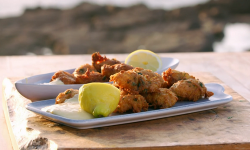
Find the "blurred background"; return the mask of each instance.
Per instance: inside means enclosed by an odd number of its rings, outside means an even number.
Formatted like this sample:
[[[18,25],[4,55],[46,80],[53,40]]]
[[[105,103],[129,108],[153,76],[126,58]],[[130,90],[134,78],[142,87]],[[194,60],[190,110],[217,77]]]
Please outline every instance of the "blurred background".
[[[250,0],[69,0],[7,0],[0,0],[0,55],[43,55],[90,54],[97,51],[104,54],[111,53],[129,53],[137,49],[148,49],[158,53],[177,52],[238,52],[250,50]]]

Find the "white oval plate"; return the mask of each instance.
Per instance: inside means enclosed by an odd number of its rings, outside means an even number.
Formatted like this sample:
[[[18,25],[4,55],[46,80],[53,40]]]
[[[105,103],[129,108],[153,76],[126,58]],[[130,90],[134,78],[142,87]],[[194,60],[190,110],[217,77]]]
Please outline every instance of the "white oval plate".
[[[75,89],[79,89],[82,85],[83,84],[79,84],[59,85],[46,85],[42,83],[49,83],[51,79],[55,72],[51,72],[53,73],[42,74],[29,77],[15,82],[15,86],[19,93],[23,96],[32,101],[44,100],[49,99],[55,98],[59,93],[63,92],[68,89],[72,88]],[[179,64],[179,60],[174,58],[166,57],[161,57],[163,66],[161,70],[156,72],[160,74],[169,68],[175,69],[178,65]],[[73,73],[75,69],[68,69],[70,70],[65,70],[66,72]]]
[[[150,109],[145,112],[125,114],[112,114],[111,116],[102,118],[97,118],[85,120],[77,120],[69,119],[56,115],[40,110],[47,106],[55,104],[55,99],[46,100],[37,102],[30,103],[26,105],[26,109],[38,114],[52,121],[69,126],[74,128],[83,129],[100,127],[107,126],[122,124],[142,121],[161,118],[173,116],[201,111],[215,108],[220,105],[230,102],[232,100],[232,96],[228,95],[224,93],[224,88],[222,85],[215,83],[209,83],[204,85],[206,86],[208,91],[211,91],[215,94],[209,98],[201,99],[195,102],[187,101],[177,102],[173,107],[164,109],[160,109],[156,110]]]

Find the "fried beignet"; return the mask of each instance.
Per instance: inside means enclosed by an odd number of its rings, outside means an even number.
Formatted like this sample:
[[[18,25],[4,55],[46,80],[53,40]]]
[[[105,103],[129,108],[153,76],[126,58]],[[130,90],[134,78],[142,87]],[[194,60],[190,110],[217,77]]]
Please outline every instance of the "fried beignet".
[[[95,67],[89,64],[85,64],[83,65],[79,66],[81,67],[76,68],[74,72],[73,73],[73,74],[76,78],[79,74],[80,75],[84,74],[87,70],[88,68],[91,73],[92,71],[96,72],[96,69],[94,68]]]
[[[178,99],[176,95],[170,90],[166,88],[161,88],[160,87],[159,92],[150,93],[144,94],[143,95],[148,103],[154,107],[154,109],[161,109],[168,108],[174,106]]]
[[[184,80],[192,78],[193,79],[194,79],[196,78],[192,76],[185,72],[181,72],[170,68],[169,69],[165,71],[162,73],[162,77],[166,82],[166,84],[163,84],[167,87],[165,88],[170,88],[173,84],[180,80]]]
[[[135,113],[141,112],[141,110],[146,111],[148,110],[148,104],[143,96],[138,94],[129,94],[125,91],[121,90],[121,93],[119,102],[117,107],[114,112],[117,113],[124,113],[130,111],[134,112]]]
[[[79,91],[75,89],[68,89],[64,92],[60,93],[59,94],[56,98],[55,103],[56,104],[64,103],[66,99],[69,99],[73,97],[77,94],[79,93]]]
[[[59,71],[55,73],[52,77],[50,81],[50,82],[53,81],[58,78],[59,79],[65,84],[76,84],[76,78],[71,74],[67,72],[63,71]]]
[[[114,86],[121,88],[126,91],[130,93],[134,93],[138,94],[144,90],[148,91],[148,86],[146,78],[143,76],[138,74],[132,70],[127,70],[129,71],[120,71],[120,72],[110,76],[110,81],[113,81]]]
[[[178,97],[178,101],[184,101],[182,100],[192,101],[196,101],[202,98],[207,98],[213,95],[213,93],[209,91],[207,91],[207,89],[203,83],[196,79],[194,79],[190,78],[192,79],[182,80],[181,80],[173,84],[170,88],[170,90],[174,92],[177,96]]]
[[[92,64],[98,72],[101,72],[101,67],[105,64],[109,65],[120,64],[121,62],[113,58],[114,59],[109,59],[105,57],[107,56],[104,56],[102,57],[99,52],[96,52],[92,54]]]
[[[109,78],[110,76],[123,70],[124,71],[130,70],[134,68],[133,67],[129,65],[122,63],[120,64],[108,65],[104,64],[101,68],[101,71],[102,75],[103,75]]]
[[[164,81],[160,74],[154,72],[150,70],[137,67],[138,68],[134,68],[133,71],[138,72],[136,73],[142,75],[146,77],[148,86],[148,91],[146,92],[155,92],[159,91],[159,88],[162,88],[164,84]],[[145,93],[145,91],[141,91],[144,93]]]
[[[79,84],[84,84],[92,82],[107,82],[110,80],[107,77],[102,75],[101,73],[92,71],[91,73],[88,68],[86,72],[84,73],[86,74],[78,75],[77,75],[76,79],[76,83]]]
[[[134,68],[134,69],[126,71],[121,71],[111,76],[110,77],[110,81],[114,81],[114,85],[123,89],[131,93],[138,93],[157,92],[163,85],[164,81],[160,75],[151,71],[152,70],[145,70],[141,68]]]

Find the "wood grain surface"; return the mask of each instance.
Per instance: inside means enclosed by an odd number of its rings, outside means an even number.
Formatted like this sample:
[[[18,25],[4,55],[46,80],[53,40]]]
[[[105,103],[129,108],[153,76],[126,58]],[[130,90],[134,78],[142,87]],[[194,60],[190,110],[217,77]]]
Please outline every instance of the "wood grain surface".
[[[250,101],[250,79],[249,81],[250,73],[250,52],[229,52],[223,53],[205,52],[200,53],[160,53],[159,55],[163,57],[171,57],[176,58],[180,60],[180,64],[178,65],[177,69],[181,71],[192,72],[208,72],[217,78],[247,100]],[[27,77],[35,75],[40,74],[61,70],[74,68],[86,63],[91,63],[91,55],[55,55],[51,56],[0,56],[0,79],[1,85],[5,78],[21,77]],[[7,129],[8,119],[4,116],[3,110],[5,102],[3,98],[2,86],[0,86],[0,130],[0,141],[1,149],[8,150],[16,149],[15,148],[13,142],[10,137],[13,131]],[[124,60],[128,54],[107,54],[106,56],[109,58],[116,58],[119,60]],[[230,145],[229,147],[237,149],[250,149],[245,147],[245,142],[240,144]],[[226,145],[221,145],[224,147]],[[14,143],[16,143],[15,139]]]
[[[192,72],[190,73],[205,83],[218,83],[225,87],[225,93],[232,95],[233,101],[215,109],[171,117],[121,125],[81,130],[72,128],[49,121],[40,116],[33,113],[25,109],[25,105],[31,101],[21,96],[16,90],[13,84],[19,78],[8,78],[4,79],[3,86],[4,102],[6,105],[5,112],[9,118],[11,128],[18,147],[21,149],[52,149],[56,148],[61,149],[163,149],[182,150],[180,149],[195,150],[202,149],[206,150],[211,149],[215,150],[242,149],[246,149],[250,148],[250,132],[249,128],[250,122],[250,103],[220,80],[211,74],[206,72]]]

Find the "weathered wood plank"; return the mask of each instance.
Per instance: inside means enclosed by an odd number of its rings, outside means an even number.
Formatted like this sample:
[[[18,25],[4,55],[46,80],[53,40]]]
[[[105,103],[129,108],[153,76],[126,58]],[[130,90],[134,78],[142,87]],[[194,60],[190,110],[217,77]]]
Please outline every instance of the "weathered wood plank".
[[[243,96],[246,100],[250,101],[250,87],[249,89],[250,82],[249,78],[250,74],[249,68],[250,56],[250,52],[234,53],[212,53],[207,52],[203,53],[160,53],[161,56],[173,57],[179,59],[180,63],[177,69],[182,71],[191,72],[210,72],[214,76],[220,79],[223,83],[231,88],[239,94]],[[26,77],[38,74],[46,73],[59,70],[66,69],[74,68],[86,63],[90,63],[91,61],[90,55],[61,55],[59,56],[0,56],[0,81],[2,82],[5,77],[11,77],[22,76]],[[3,99],[0,97],[1,102],[0,105],[0,144],[3,149],[12,149],[7,131],[6,122],[3,114],[2,107]],[[111,58],[113,57],[119,60],[124,60],[127,54],[109,54],[108,57]],[[0,95],[3,95],[2,86],[0,86]]]
[[[250,103],[245,99],[222,82],[220,80],[208,73],[191,73],[205,83],[209,83],[213,82],[222,84],[226,89],[225,93],[229,94],[233,96],[233,101],[225,105],[219,107],[215,109],[177,116],[141,122],[105,127],[81,130],[72,128],[49,121],[26,110],[24,107],[30,101],[22,97],[16,90],[13,85],[13,82],[18,79],[5,79],[3,90],[5,95],[5,101],[9,109],[11,123],[15,138],[18,142],[19,147],[31,149],[37,146],[40,148],[57,147],[60,149],[80,148],[99,149],[139,149],[143,148],[148,149],[160,149],[167,148],[175,150],[186,149],[194,150],[199,149],[238,149],[250,147],[250,130],[248,130],[250,122]],[[35,138],[38,142],[34,142]]]

